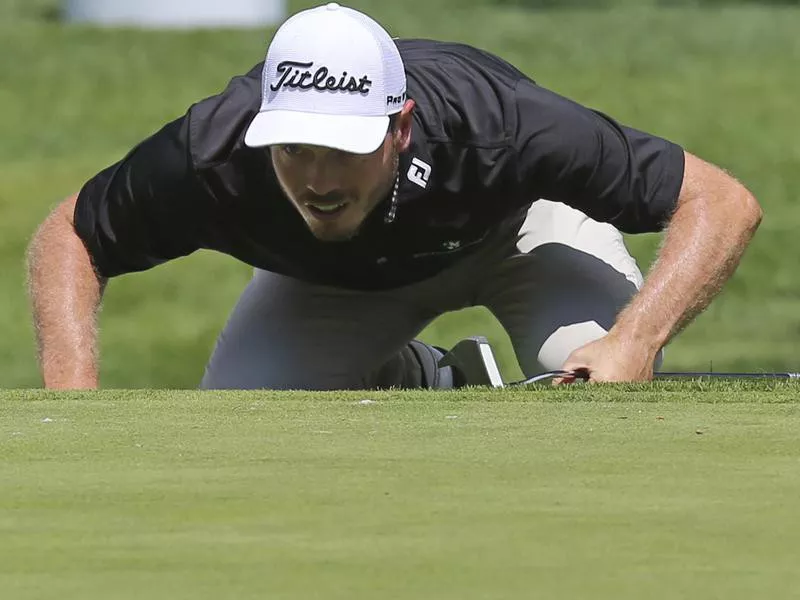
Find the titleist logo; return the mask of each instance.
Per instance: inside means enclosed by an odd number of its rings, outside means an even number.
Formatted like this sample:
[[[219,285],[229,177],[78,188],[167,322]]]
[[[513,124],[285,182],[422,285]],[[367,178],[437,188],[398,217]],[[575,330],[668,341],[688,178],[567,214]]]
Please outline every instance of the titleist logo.
[[[289,88],[310,89],[352,92],[368,94],[372,81],[365,75],[358,79],[345,71],[339,78],[329,74],[329,69],[324,66],[319,67],[313,72],[309,69],[313,66],[313,62],[283,61],[277,65],[278,81],[270,85],[271,91],[277,91],[281,88]]]

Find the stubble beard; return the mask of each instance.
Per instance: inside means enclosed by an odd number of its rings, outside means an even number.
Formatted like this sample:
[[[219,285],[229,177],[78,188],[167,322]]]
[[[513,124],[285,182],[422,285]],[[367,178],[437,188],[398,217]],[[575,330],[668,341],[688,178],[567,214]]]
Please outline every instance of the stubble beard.
[[[395,183],[399,175],[399,154],[395,153],[393,159],[393,166],[388,184],[384,183],[376,190],[368,201],[369,207],[366,211],[360,210],[364,203],[358,202],[344,210],[359,210],[362,214],[358,223],[351,229],[342,231],[336,229],[336,221],[327,223],[316,220],[296,197],[291,194],[278,176],[277,180],[285,196],[293,205],[314,237],[323,242],[346,242],[351,240],[359,234],[370,215],[384,199],[393,195]]]

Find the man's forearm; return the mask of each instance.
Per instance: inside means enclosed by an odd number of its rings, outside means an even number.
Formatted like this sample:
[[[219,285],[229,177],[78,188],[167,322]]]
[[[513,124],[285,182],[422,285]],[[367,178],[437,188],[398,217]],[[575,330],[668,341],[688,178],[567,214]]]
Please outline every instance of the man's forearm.
[[[761,210],[756,200],[744,187],[715,167],[687,154],[688,181],[684,184],[692,191],[679,204],[669,224],[659,255],[642,288],[629,305],[620,315],[610,333],[632,343],[649,348],[654,354],[709,304],[735,270],[761,219]]]
[[[105,281],[96,275],[87,252],[72,227],[72,212],[75,198],[71,198],[55,209],[38,230],[31,243],[28,254],[29,290],[37,339],[40,365],[45,387],[63,389],[96,388],[98,384],[98,364],[96,320]]]

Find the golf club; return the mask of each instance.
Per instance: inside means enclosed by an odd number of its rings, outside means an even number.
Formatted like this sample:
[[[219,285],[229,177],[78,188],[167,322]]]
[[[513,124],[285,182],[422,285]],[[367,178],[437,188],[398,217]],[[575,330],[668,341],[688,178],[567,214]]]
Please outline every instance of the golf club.
[[[654,372],[654,379],[700,379],[704,378],[725,379],[800,379],[800,373],[782,372]],[[566,376],[587,380],[587,374],[573,371],[555,370],[556,371],[545,372],[526,379],[506,384],[510,386],[522,386]]]
[[[473,336],[458,342],[439,362],[440,367],[451,367],[458,372],[460,381],[465,385],[486,386],[497,388],[509,386],[523,386],[566,376],[584,380],[588,378],[585,373],[563,370],[555,370],[538,374],[529,378],[509,383],[504,383],[491,346],[484,336]],[[721,372],[707,371],[703,372],[676,371],[672,372],[654,372],[654,379],[664,380],[673,379],[701,379],[705,378],[722,379],[776,379],[791,380],[800,379],[800,373],[790,372]]]

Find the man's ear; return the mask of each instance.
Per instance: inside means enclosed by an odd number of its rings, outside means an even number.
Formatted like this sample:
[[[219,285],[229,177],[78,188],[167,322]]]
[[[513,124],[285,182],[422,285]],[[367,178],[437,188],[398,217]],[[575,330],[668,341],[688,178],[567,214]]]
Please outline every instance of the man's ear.
[[[398,116],[394,133],[394,139],[395,147],[398,153],[403,152],[410,146],[413,120],[412,114],[415,107],[415,102],[411,99],[407,99]]]

